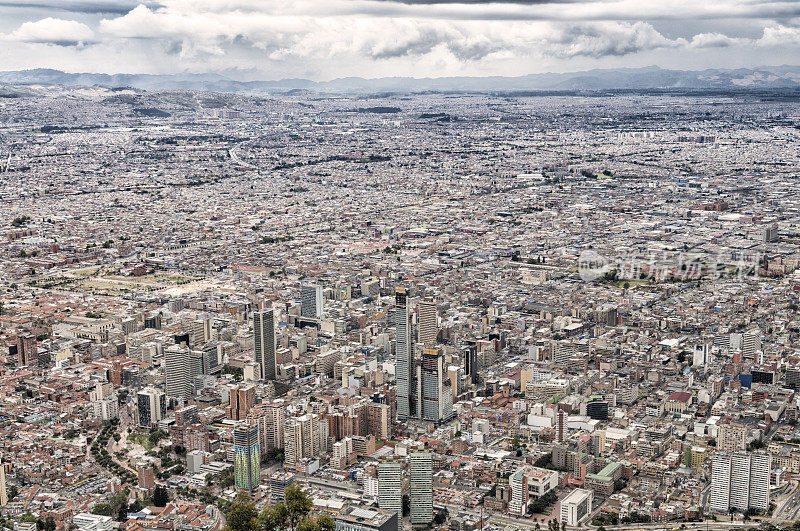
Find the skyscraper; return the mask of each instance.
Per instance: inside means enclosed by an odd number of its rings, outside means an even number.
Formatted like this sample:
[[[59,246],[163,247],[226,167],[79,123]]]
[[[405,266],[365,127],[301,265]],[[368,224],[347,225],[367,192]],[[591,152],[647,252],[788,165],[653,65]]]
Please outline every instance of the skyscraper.
[[[436,348],[425,348],[422,357],[422,377],[420,382],[422,389],[422,419],[438,423],[450,419],[453,413],[452,402],[452,390],[450,386],[450,381],[446,376],[443,351]]]
[[[151,388],[147,388],[137,393],[137,406],[139,417],[139,426],[150,426],[163,419],[166,415],[166,396],[162,391]]]
[[[229,391],[229,405],[226,409],[226,415],[228,419],[237,421],[244,420],[249,414],[255,403],[255,387],[248,385],[233,386]]]
[[[284,462],[285,466],[290,468],[296,466],[301,459],[309,457],[316,457],[327,450],[328,424],[315,414],[308,413],[299,417],[294,417],[286,420],[284,424],[284,451],[285,457]]]
[[[378,500],[379,508],[385,510],[393,512],[397,515],[397,527],[398,531],[402,531],[402,470],[400,462],[392,459],[386,459],[378,463]]]
[[[465,373],[468,377],[468,381],[469,381],[477,385],[479,382],[479,372],[477,352],[477,345],[475,340],[468,340],[463,350]]]
[[[2,460],[0,457],[0,507],[4,507],[8,504],[8,499],[6,485],[5,468],[2,462]]]
[[[255,361],[261,366],[261,378],[265,380],[274,380],[276,376],[275,335],[274,313],[272,309],[257,311],[253,313],[253,322],[255,346],[254,345]]]
[[[321,286],[314,284],[307,284],[303,283],[301,287],[301,317],[315,318],[318,319],[322,317],[324,301],[323,296],[323,291]]]
[[[260,483],[260,465],[261,455],[259,447],[259,443],[258,430],[257,426],[246,423],[238,424],[234,429],[235,479],[236,487],[251,491],[256,489]]]
[[[428,525],[433,519],[433,466],[432,455],[430,451],[418,451],[410,454],[409,459],[410,491],[410,516],[412,525]]]
[[[771,456],[768,454],[740,452],[732,453],[720,451],[714,454],[712,465],[712,485],[709,503],[712,512],[726,513],[732,508],[743,512],[749,509],[768,509],[770,497],[770,486]]]
[[[193,394],[194,379],[198,374],[202,374],[202,352],[198,351],[190,351],[186,348],[177,345],[173,345],[164,350],[165,386],[166,394],[170,397],[190,398]]]
[[[427,346],[436,342],[438,333],[438,320],[436,302],[431,299],[426,299],[418,302],[418,313],[419,325],[418,342]]]
[[[395,294],[396,304],[395,312],[396,342],[397,418],[403,420],[415,416],[412,382],[413,376],[413,357],[410,325],[409,324],[409,311],[406,290],[398,287]]]
[[[23,366],[34,367],[38,366],[38,344],[35,337],[30,334],[18,335],[17,342],[17,347],[18,365]]]
[[[285,410],[283,400],[279,399],[272,402],[257,405],[251,414],[259,426],[262,453],[265,454],[274,449],[284,449],[284,443]]]

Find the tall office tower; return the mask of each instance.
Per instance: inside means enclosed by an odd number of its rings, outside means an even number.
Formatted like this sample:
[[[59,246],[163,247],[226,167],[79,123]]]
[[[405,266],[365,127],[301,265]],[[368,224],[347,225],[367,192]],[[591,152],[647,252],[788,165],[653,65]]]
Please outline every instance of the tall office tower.
[[[450,386],[450,380],[446,377],[443,353],[441,349],[433,348],[425,348],[422,356],[421,377],[422,397],[422,419],[438,423],[448,420],[452,417],[453,409],[452,390]]]
[[[749,359],[754,359],[756,352],[762,348],[761,331],[757,328],[753,328],[753,329],[742,334],[741,339],[741,348],[743,356]]]
[[[280,399],[273,402],[257,405],[252,415],[257,421],[259,428],[263,453],[265,454],[274,449],[284,449],[285,403]]]
[[[275,334],[274,313],[272,309],[253,312],[254,341],[255,361],[261,366],[261,379],[268,380],[274,380],[276,376],[276,358],[275,353],[276,349]]]
[[[391,409],[389,404],[384,404],[372,402],[366,405],[367,419],[367,433],[383,439],[388,439],[391,435]]]
[[[773,225],[765,228],[763,234],[763,243],[769,243],[778,241],[779,237],[779,231],[777,225]]]
[[[749,441],[751,429],[745,425],[728,422],[723,424],[718,424],[717,449],[723,451],[736,451],[745,450]]]
[[[412,525],[422,524],[423,525],[429,524],[433,519],[433,463],[431,451],[418,451],[410,454],[409,459],[410,489],[410,516]]]
[[[23,366],[34,367],[38,366],[38,345],[35,337],[30,334],[24,334],[17,337],[17,349],[18,365]]]
[[[188,399],[193,395],[194,381],[195,376],[202,373],[202,353],[198,352],[191,352],[187,349],[178,345],[173,345],[164,350],[165,388],[168,397],[184,398]]]
[[[411,333],[407,295],[404,288],[397,288],[395,293],[396,303],[395,315],[396,333],[396,367],[397,419],[402,420],[416,416],[415,400],[413,396],[413,386],[414,372]]]
[[[395,460],[387,459],[379,462],[378,467],[378,500],[379,508],[385,510],[393,512],[397,515],[397,531],[402,531],[402,472],[401,463]]]
[[[734,453],[719,451],[714,454],[712,465],[712,484],[709,504],[712,511],[726,514],[731,508],[741,511],[745,511],[749,509],[768,509],[770,496],[770,484],[771,458],[770,454],[739,452]]]
[[[605,451],[606,441],[606,432],[603,430],[595,430],[591,435],[591,449],[594,456],[598,457]]]
[[[438,320],[436,302],[431,299],[426,299],[418,302],[418,315],[419,323],[418,342],[426,345],[436,343],[438,332]]]
[[[0,507],[4,507],[8,504],[8,499],[6,485],[5,468],[0,457]]]
[[[202,370],[202,374],[211,374],[217,372],[217,368],[219,364],[218,359],[218,348],[216,344],[207,344],[202,349],[203,363]]]
[[[299,417],[287,419],[284,424],[284,463],[286,467],[295,467],[302,458],[316,457],[327,450],[328,426],[327,422],[323,422],[321,418],[314,414],[308,413]]]
[[[322,317],[324,304],[323,291],[321,286],[314,284],[301,284],[301,317],[315,318],[318,319]]]
[[[237,487],[243,489],[251,491],[256,489],[260,483],[260,465],[261,455],[259,447],[258,426],[247,423],[241,423],[234,428],[233,436],[234,440],[235,470],[235,482]]]
[[[139,426],[150,426],[156,424],[166,416],[166,396],[162,391],[151,388],[147,388],[137,393],[137,406],[139,417]]]
[[[229,391],[229,405],[226,409],[226,415],[228,419],[239,421],[246,419],[255,404],[255,387],[248,385],[233,386]]]
[[[476,385],[479,383],[479,368],[477,352],[477,343],[473,340],[468,340],[463,350],[465,373],[468,377],[468,381],[469,381]]]

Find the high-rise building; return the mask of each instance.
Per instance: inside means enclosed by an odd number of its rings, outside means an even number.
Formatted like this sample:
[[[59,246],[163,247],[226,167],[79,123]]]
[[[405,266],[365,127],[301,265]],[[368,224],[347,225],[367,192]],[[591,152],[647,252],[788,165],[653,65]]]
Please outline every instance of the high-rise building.
[[[720,513],[726,513],[732,508],[743,512],[749,509],[768,509],[770,497],[770,487],[771,455],[763,453],[731,452],[718,451],[714,455],[712,462],[712,483],[709,504],[712,511]]]
[[[608,402],[599,396],[592,396],[585,404],[585,415],[595,420],[608,420],[608,414],[609,406]]]
[[[255,388],[250,385],[241,385],[232,387],[229,391],[229,405],[226,409],[226,415],[228,419],[237,421],[244,420],[250,413],[255,404]]]
[[[730,422],[718,424],[717,449],[723,451],[736,451],[745,450],[749,441],[750,429],[744,425]]]
[[[270,308],[269,310],[257,311],[253,313],[254,343],[255,361],[261,366],[261,373],[260,377],[265,380],[274,380],[276,376],[276,345],[274,315],[274,311]]]
[[[441,349],[433,348],[425,348],[422,357],[421,379],[418,383],[422,390],[422,419],[438,423],[449,420],[453,415],[453,405],[451,383],[445,372],[444,356]]]
[[[318,319],[322,317],[324,304],[323,291],[321,286],[314,284],[307,284],[305,283],[301,285],[301,316],[305,317]]]
[[[189,405],[175,409],[175,421],[178,426],[187,426],[198,422],[199,418],[197,405]]]
[[[468,381],[476,385],[479,383],[479,368],[476,342],[474,340],[468,341],[463,350],[465,373],[468,377]]]
[[[757,328],[743,333],[741,337],[741,350],[744,357],[748,359],[754,359],[756,352],[762,348],[762,336],[761,331]]]
[[[143,489],[150,491],[155,487],[155,476],[153,468],[143,464],[137,465],[137,472],[138,486]]]
[[[234,428],[233,436],[234,440],[234,462],[235,482],[237,487],[242,489],[251,491],[256,489],[260,483],[260,467],[261,455],[259,447],[258,427],[249,423],[241,423]]]
[[[198,351],[202,353],[202,369],[201,373],[206,375],[218,372],[217,368],[219,364],[218,359],[218,348],[216,344],[207,344]]]
[[[262,453],[266,453],[274,449],[284,449],[285,404],[282,399],[267,403],[258,405],[251,414],[258,424],[262,446]]]
[[[414,372],[411,333],[407,295],[404,288],[397,288],[395,295],[396,306],[395,311],[396,339],[396,379],[397,419],[404,420],[416,416],[416,400],[413,394],[413,386]]]
[[[397,516],[397,531],[402,531],[402,465],[398,460],[386,459],[378,463],[378,500],[379,508],[388,511],[395,513]]]
[[[427,345],[436,343],[438,332],[438,320],[436,302],[431,299],[426,299],[418,302],[418,317],[419,323],[418,342]]]
[[[173,345],[164,350],[165,389],[167,396],[172,397],[189,399],[194,393],[194,380],[197,375],[202,374],[202,352],[198,351],[190,351],[186,348],[177,345]]]
[[[433,465],[432,454],[429,450],[410,453],[409,460],[410,490],[410,517],[412,525],[428,525],[433,519]]]
[[[109,421],[118,417],[118,400],[115,394],[93,402],[92,403],[94,416],[102,421]]]
[[[38,344],[36,338],[30,334],[22,334],[17,337],[17,349],[18,365],[23,366],[34,367],[38,366]]]
[[[0,457],[0,507],[5,507],[8,502],[7,489],[6,484],[5,467]]]
[[[287,419],[284,424],[284,465],[288,468],[295,467],[301,459],[306,458],[317,457],[327,450],[328,424],[315,414],[308,413],[301,416]]]
[[[150,426],[156,424],[166,416],[166,396],[162,391],[151,388],[147,388],[137,393],[137,406],[140,426]]]

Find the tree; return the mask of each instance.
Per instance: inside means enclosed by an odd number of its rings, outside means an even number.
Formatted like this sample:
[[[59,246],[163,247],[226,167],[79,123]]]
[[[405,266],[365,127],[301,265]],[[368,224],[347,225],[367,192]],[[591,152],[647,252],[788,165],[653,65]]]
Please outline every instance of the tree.
[[[318,531],[335,531],[335,520],[329,515],[322,515],[317,518],[317,527]]]
[[[410,512],[410,498],[408,494],[403,494],[402,497],[402,514],[403,516],[407,516]]]
[[[165,507],[169,501],[169,494],[166,488],[160,485],[155,488],[153,495],[153,502],[156,507]]]
[[[285,503],[288,512],[289,522],[293,530],[296,529],[298,524],[306,517],[313,507],[312,499],[304,492],[300,486],[295,483],[286,488],[284,493]]]
[[[112,509],[109,503],[99,503],[94,506],[92,510],[92,514],[100,515],[105,516],[111,516],[112,512]]]
[[[232,531],[252,531],[258,528],[258,519],[259,515],[255,507],[254,503],[236,500],[231,506],[226,516],[227,520],[227,526]]]
[[[279,503],[271,507],[268,507],[262,510],[258,517],[258,529],[261,531],[278,531],[284,529],[288,523],[288,512],[284,503]]]

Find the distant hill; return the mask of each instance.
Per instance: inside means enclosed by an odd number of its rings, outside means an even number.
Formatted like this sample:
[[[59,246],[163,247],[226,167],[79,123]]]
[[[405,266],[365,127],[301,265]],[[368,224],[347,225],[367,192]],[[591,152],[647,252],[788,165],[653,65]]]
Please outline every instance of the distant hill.
[[[147,90],[196,90],[255,94],[293,90],[323,92],[423,92],[427,91],[464,92],[574,91],[641,90],[755,90],[800,89],[800,66],[761,67],[752,69],[712,69],[697,71],[669,70],[653,66],[643,68],[595,70],[567,73],[534,74],[517,77],[462,77],[418,78],[396,77],[371,79],[351,77],[319,82],[303,79],[286,79],[278,81],[238,81],[219,74],[177,74],[169,75],[66,73],[58,70],[44,69],[0,72],[0,84],[13,85],[43,84],[48,85],[126,87]]]

